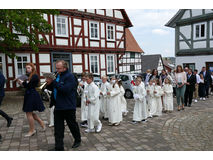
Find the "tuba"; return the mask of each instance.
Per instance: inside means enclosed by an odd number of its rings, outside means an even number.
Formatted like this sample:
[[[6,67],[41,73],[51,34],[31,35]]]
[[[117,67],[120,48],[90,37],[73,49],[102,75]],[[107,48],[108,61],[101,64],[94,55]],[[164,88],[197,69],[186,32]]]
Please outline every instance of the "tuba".
[[[47,84],[47,82],[44,82],[39,88],[39,90],[43,90],[43,88],[45,88]]]

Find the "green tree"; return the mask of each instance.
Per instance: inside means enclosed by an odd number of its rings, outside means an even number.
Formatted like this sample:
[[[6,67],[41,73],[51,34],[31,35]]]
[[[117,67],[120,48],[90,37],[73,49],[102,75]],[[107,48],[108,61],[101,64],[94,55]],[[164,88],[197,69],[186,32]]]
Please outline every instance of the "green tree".
[[[45,44],[44,40],[38,38],[38,33],[44,33],[46,34],[51,32],[52,26],[44,19],[43,15],[46,14],[53,14],[51,15],[59,14],[59,10],[51,10],[33,9],[35,10],[27,9],[10,9],[12,10],[5,9],[1,9],[0,12],[0,53],[4,53],[8,55],[9,57],[14,58],[15,56],[15,50],[18,49],[24,45],[19,39],[17,33],[19,33],[27,37],[27,43],[32,49],[36,54],[39,50],[38,45],[41,44]],[[15,29],[16,33],[13,32]]]

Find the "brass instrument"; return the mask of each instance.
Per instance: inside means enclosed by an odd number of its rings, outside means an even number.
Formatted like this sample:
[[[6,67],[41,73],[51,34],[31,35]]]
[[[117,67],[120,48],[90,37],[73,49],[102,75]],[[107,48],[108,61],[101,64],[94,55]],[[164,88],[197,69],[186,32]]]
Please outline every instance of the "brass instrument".
[[[41,90],[47,86],[47,82],[45,82],[38,88]]]

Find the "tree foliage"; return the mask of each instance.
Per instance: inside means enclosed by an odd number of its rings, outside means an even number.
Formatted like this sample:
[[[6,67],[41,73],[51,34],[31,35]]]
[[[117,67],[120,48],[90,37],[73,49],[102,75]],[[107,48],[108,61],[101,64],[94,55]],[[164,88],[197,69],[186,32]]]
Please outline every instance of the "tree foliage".
[[[15,51],[24,45],[20,40],[19,37],[20,34],[27,37],[27,43],[36,54],[39,50],[38,45],[41,44],[45,44],[45,42],[43,39],[39,39],[38,34],[39,33],[44,33],[46,34],[51,32],[52,27],[44,18],[44,14],[50,14],[54,15],[59,13],[59,11],[55,10],[45,10],[39,9],[41,10],[35,9],[34,10],[28,9],[13,9],[9,10],[7,9],[3,9],[1,10],[0,11],[0,53],[4,53],[8,55],[8,56],[12,58],[15,57]]]

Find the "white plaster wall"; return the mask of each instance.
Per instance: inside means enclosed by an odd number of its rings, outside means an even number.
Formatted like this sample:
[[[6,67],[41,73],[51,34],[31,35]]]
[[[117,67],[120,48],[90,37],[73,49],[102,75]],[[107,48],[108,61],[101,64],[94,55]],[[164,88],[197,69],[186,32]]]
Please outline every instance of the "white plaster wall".
[[[179,44],[180,50],[183,49],[189,49],[189,47],[185,41],[180,41]]]
[[[101,37],[104,38],[105,38],[105,27],[104,23],[101,23]]]
[[[198,42],[193,42],[193,46],[195,49],[198,48],[206,48],[206,41],[200,41]]]
[[[90,46],[93,47],[99,47],[99,42],[91,41],[90,42]]]
[[[124,48],[124,43],[123,40],[120,44],[119,48]]]
[[[8,71],[10,79],[12,76],[13,78],[13,70],[12,66],[8,66]]]
[[[115,43],[113,43],[107,42],[107,48],[115,48]]]
[[[87,9],[87,12],[91,13],[95,13],[95,9]]]
[[[113,16],[113,10],[111,9],[106,9],[106,16],[114,17]]]
[[[27,37],[25,36],[18,36],[21,43],[27,43]]]
[[[73,65],[73,72],[78,73],[82,73],[83,71],[82,65]]]
[[[42,65],[38,66],[40,67],[40,75],[42,75],[42,72],[51,72],[51,68],[50,65]]]
[[[79,27],[74,27],[74,35],[79,35],[79,34],[81,30],[81,28]]]
[[[105,76],[106,75],[106,71],[101,71],[101,76]]]
[[[82,55],[80,54],[72,54],[73,63],[82,63]]]
[[[206,65],[205,63],[208,62],[212,62],[213,60],[213,55],[206,55],[204,56],[190,56],[176,57],[176,66],[179,65],[183,65],[183,63],[195,63],[195,68],[198,69],[199,73],[201,71],[202,67]]]
[[[85,38],[85,46],[88,47],[88,38]]]
[[[121,38],[123,35],[123,33],[117,32],[117,39],[121,39]]]
[[[191,39],[191,25],[185,25],[187,26],[182,26],[180,27],[180,31],[187,39]]]
[[[104,15],[104,10],[98,9],[96,9],[96,13],[102,15]]]
[[[66,45],[67,47],[68,43],[68,40],[66,39],[56,39],[56,45]]]
[[[116,30],[119,31],[124,31],[124,27],[122,26],[116,25]]]
[[[210,48],[213,48],[213,41],[210,41]]]
[[[39,54],[39,62],[42,63],[50,63],[50,54]]]
[[[105,64],[105,55],[103,54],[100,55],[101,61],[101,69],[105,69],[106,65]]]
[[[115,14],[115,17],[121,19],[123,19],[123,17],[121,13],[121,11],[114,10]]]
[[[88,36],[88,21],[86,20],[84,20],[84,35],[87,36]]]
[[[85,56],[85,70],[88,70],[88,55],[87,54],[83,55]]]
[[[202,15],[202,9],[192,9],[192,17]]]
[[[74,25],[80,25],[81,27],[82,23],[81,19],[78,19],[74,18]]]
[[[190,17],[190,10],[186,10],[184,14],[181,19],[191,18]]]
[[[205,9],[205,12],[206,14],[211,13],[213,12],[211,9]]]
[[[101,47],[105,48],[105,40],[101,40]]]

